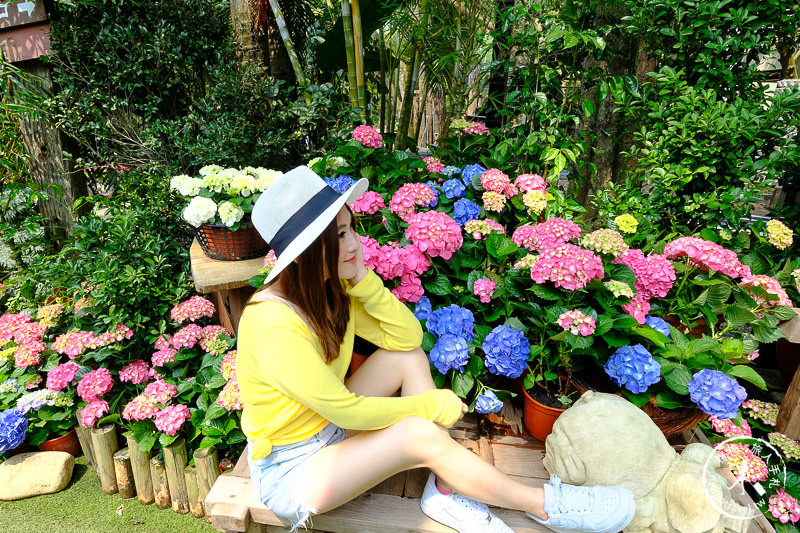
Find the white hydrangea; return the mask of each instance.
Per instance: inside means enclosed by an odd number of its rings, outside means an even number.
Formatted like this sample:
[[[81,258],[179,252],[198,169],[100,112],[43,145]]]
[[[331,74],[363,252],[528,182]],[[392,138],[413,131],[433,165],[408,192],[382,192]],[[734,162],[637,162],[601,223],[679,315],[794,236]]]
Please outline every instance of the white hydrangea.
[[[342,166],[346,166],[346,160],[342,157],[337,156],[328,158],[327,163],[327,171],[333,171],[337,169]]]
[[[181,195],[186,197],[191,196],[197,196],[204,181],[198,178],[193,178],[186,175],[177,175],[172,178],[170,182],[170,189],[178,191]]]
[[[219,193],[226,189],[229,182],[227,176],[220,172],[212,173],[205,175],[202,179],[202,186],[210,190],[211,191]]]
[[[251,195],[255,191],[256,185],[256,180],[250,175],[243,173],[238,173],[232,177],[227,188],[227,193],[232,196],[242,196],[246,197]]]
[[[199,174],[204,177],[208,175],[221,173],[222,169],[219,165],[215,165],[211,164],[213,165],[208,165],[203,167],[199,170]]]
[[[255,184],[255,189],[261,192],[265,191],[273,182],[283,175],[283,172],[271,169],[270,169],[260,167],[256,169],[257,176]]]
[[[229,201],[225,201],[220,204],[218,209],[221,220],[227,226],[231,226],[241,220],[244,215],[244,210],[239,206]]]
[[[213,222],[215,218],[217,210],[217,205],[212,199],[199,196],[195,196],[184,210],[182,215],[184,219],[194,227],[198,227],[203,224]]]

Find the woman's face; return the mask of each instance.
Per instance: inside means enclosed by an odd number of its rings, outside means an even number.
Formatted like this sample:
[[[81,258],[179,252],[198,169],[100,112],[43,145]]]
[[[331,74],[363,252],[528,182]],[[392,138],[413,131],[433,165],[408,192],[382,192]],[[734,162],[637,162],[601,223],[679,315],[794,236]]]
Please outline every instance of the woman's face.
[[[338,214],[336,219],[339,242],[339,279],[351,279],[356,276],[358,268],[358,252],[360,248],[360,239],[353,227],[351,214],[347,208],[343,207]]]

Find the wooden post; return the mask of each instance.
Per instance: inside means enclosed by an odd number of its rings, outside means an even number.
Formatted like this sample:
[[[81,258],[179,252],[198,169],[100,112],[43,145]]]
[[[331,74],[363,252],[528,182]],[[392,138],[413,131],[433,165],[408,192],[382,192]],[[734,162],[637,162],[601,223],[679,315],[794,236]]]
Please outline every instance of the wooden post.
[[[198,478],[196,468],[192,466],[187,466],[184,470],[185,484],[186,484],[189,507],[191,514],[198,518],[202,518],[205,516],[204,509],[204,499],[201,495],[199,488]]]
[[[144,505],[148,505],[154,502],[154,498],[150,467],[150,453],[141,451],[138,444],[132,437],[128,437],[127,440],[130,459],[138,501]]]
[[[795,440],[800,439],[800,368],[797,369],[790,384],[779,411],[776,423],[776,430]]]
[[[128,447],[119,450],[113,456],[115,473],[120,499],[128,499],[133,498],[136,494],[134,479]]]
[[[159,509],[164,509],[169,508],[171,504],[171,500],[164,462],[156,456],[150,460],[151,479],[155,505]]]
[[[105,494],[113,494],[118,492],[114,466],[113,453],[119,449],[116,432],[116,428],[113,424],[91,429],[91,437],[93,449],[97,463],[97,472],[101,482],[102,489]]]
[[[217,452],[214,446],[196,450],[193,455],[195,464],[201,501],[204,502],[211,488],[219,475],[219,466]],[[210,522],[210,517],[206,515],[206,520]]]
[[[184,472],[188,462],[187,457],[187,452],[184,439],[179,437],[172,444],[164,447],[164,454],[165,458],[164,462],[172,505],[172,509],[179,514],[185,514],[189,512],[189,501],[187,493]]]
[[[97,472],[97,468],[91,441],[91,434],[89,429],[84,427],[79,422],[75,428],[76,433],[78,437],[82,451],[88,462],[93,469]]]

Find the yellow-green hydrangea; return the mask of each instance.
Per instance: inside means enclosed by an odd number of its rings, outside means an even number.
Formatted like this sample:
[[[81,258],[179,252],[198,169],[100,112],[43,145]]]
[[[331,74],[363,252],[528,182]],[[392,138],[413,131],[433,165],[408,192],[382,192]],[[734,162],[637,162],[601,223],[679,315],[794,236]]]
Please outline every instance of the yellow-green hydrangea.
[[[171,178],[170,183],[170,190],[175,190],[183,196],[195,196],[198,194],[203,182],[201,179],[190,177],[186,175],[178,175]]]
[[[229,182],[227,176],[219,172],[214,173],[210,173],[203,176],[202,181],[202,186],[212,191],[219,193],[226,190]]]
[[[528,254],[522,258],[513,265],[513,268],[518,269],[529,269],[533,267],[534,263],[538,260],[539,256],[534,254]]]
[[[543,212],[547,205],[545,191],[535,189],[525,192],[523,195],[523,203],[529,210],[539,216]]]
[[[792,230],[788,228],[785,224],[778,220],[772,219],[767,222],[767,227],[768,239],[770,243],[777,248],[782,250],[787,248],[792,245],[793,239]]]
[[[617,298],[621,297],[632,298],[635,296],[634,290],[626,283],[620,281],[614,280],[611,280],[603,283],[603,285]]]
[[[15,351],[16,351],[17,346],[16,345],[14,346],[0,351],[0,361],[9,361],[13,360],[13,356]]]
[[[261,192],[265,191],[269,186],[281,176],[283,175],[283,172],[271,169],[268,169],[260,167],[256,169],[256,174],[255,189]]]
[[[638,220],[633,216],[629,214],[624,214],[619,216],[614,219],[614,223],[621,232],[628,233],[632,234],[636,232],[638,227]]]
[[[581,240],[581,244],[586,248],[602,254],[609,255],[618,258],[625,254],[630,247],[625,243],[621,234],[615,230],[604,228],[595,231],[585,235]]]
[[[256,189],[256,181],[254,177],[242,172],[238,172],[231,175],[227,188],[227,193],[232,196],[242,196],[246,197],[251,195]]]
[[[244,210],[239,206],[231,202],[225,201],[220,204],[218,208],[218,212],[221,219],[224,224],[229,227],[240,221],[244,215]]]

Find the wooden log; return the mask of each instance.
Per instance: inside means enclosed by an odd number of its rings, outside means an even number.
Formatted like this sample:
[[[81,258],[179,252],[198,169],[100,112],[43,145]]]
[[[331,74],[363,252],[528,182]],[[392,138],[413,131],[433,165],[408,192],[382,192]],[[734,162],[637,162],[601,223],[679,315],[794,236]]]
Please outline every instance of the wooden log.
[[[197,472],[195,466],[187,466],[184,470],[185,483],[187,491],[188,503],[191,514],[197,518],[203,518],[205,515],[204,511],[203,498],[200,493]]]
[[[150,465],[150,453],[141,451],[138,444],[132,437],[128,437],[127,440],[131,464],[137,496],[139,501],[144,505],[153,504],[154,498]]]
[[[119,450],[113,455],[115,474],[117,482],[118,491],[120,499],[128,499],[133,498],[136,494],[135,484],[133,474],[129,452],[127,447]]]
[[[150,461],[151,479],[155,506],[159,509],[165,509],[171,507],[171,500],[164,461],[154,456]]]
[[[201,501],[205,502],[205,500],[214,483],[219,476],[219,467],[217,451],[213,446],[196,450],[193,455],[198,479],[198,487],[200,494]],[[206,519],[209,523],[211,519],[206,512]]]
[[[180,514],[185,514],[189,512],[189,501],[185,481],[184,470],[188,463],[186,446],[183,438],[178,438],[171,445],[163,447],[164,453],[164,462],[172,506],[172,510]]]
[[[777,417],[776,426],[777,431],[786,435],[795,440],[800,440],[800,367],[795,372],[795,373],[786,393]]]
[[[97,472],[97,468],[91,441],[91,433],[89,429],[84,427],[79,423],[78,423],[75,428],[76,433],[78,437],[81,449],[88,462],[93,469]]]
[[[113,494],[118,492],[117,482],[115,474],[113,454],[119,449],[116,432],[116,427],[113,425],[106,425],[101,427],[93,428],[91,432],[92,447],[97,463],[97,472],[100,479],[102,489],[105,494]]]

